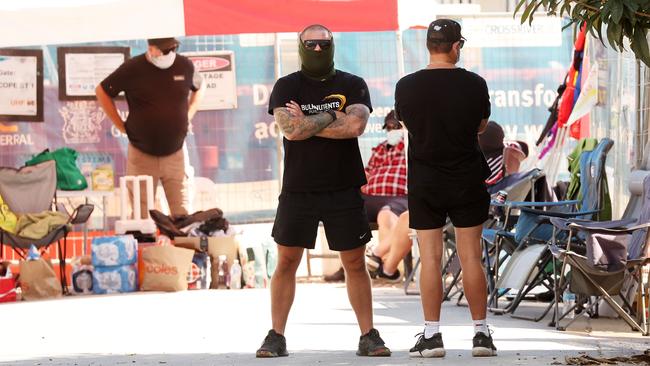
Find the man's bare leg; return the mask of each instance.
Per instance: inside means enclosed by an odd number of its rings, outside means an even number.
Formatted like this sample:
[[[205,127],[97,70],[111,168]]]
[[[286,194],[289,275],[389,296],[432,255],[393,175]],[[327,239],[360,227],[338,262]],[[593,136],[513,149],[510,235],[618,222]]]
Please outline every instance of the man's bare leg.
[[[384,273],[391,274],[395,272],[401,260],[411,251],[412,243],[411,239],[409,236],[410,231],[409,224],[409,213],[407,211],[400,215],[398,221],[387,240],[390,241],[390,250],[384,258],[383,269]]]
[[[270,289],[271,295],[271,302],[272,324],[274,330],[279,334],[284,334],[285,329],[289,313],[295,296],[296,280],[296,272],[301,260],[304,249],[299,247],[289,247],[278,244],[278,261],[277,266],[271,280],[271,285]]]
[[[365,246],[354,249],[340,252],[340,257],[346,274],[345,278],[346,282],[347,291],[350,303],[355,313],[362,334],[368,333],[373,327],[372,299],[370,278],[365,263]]]
[[[399,217],[389,209],[383,209],[379,211],[377,216],[378,232],[378,238],[379,242],[377,246],[373,250],[374,254],[379,257],[383,257],[389,252],[390,248],[390,244],[386,241],[390,237],[392,232],[394,228],[398,223]]]
[[[417,230],[421,263],[420,276],[420,289],[422,305],[425,321],[439,321],[442,298],[442,283],[441,268],[442,246],[442,228],[429,230]]]
[[[456,242],[463,275],[463,285],[464,293],[467,298],[471,315],[473,320],[481,320],[486,319],[487,297],[487,285],[482,260],[481,241],[482,225],[466,228],[456,228]]]
[[[362,335],[359,340],[359,346],[357,352],[357,356],[376,356],[383,357],[392,355],[390,349],[386,347],[377,330],[373,328],[372,296],[370,279],[365,262],[365,246],[354,249],[340,252],[340,257],[346,272],[346,284],[349,300],[357,318],[360,330]]]

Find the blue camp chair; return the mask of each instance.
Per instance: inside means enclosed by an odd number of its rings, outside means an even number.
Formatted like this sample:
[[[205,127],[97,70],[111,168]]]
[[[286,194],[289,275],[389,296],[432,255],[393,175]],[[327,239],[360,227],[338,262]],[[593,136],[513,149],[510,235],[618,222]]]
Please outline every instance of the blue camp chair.
[[[558,238],[554,227],[550,221],[550,217],[589,219],[595,218],[600,214],[603,199],[602,190],[606,182],[605,167],[606,157],[613,144],[611,139],[603,138],[593,150],[583,152],[580,157],[580,180],[579,199],[556,202],[507,202],[497,205],[502,207],[505,213],[504,224],[505,229],[487,233],[483,239],[487,246],[493,246],[490,264],[493,268],[495,286],[490,293],[489,302],[491,311],[497,313],[514,313],[523,299],[536,287],[543,286],[549,291],[554,291],[555,278],[548,266],[552,265],[553,259],[549,246],[551,239],[562,240],[567,232],[557,232]],[[498,304],[499,298],[512,290],[516,291],[513,299],[502,309]],[[552,308],[552,302],[540,316],[533,318],[515,317],[537,321],[541,320]],[[512,230],[508,230],[508,221],[518,211],[519,216]],[[501,274],[500,264],[507,257],[507,261]]]

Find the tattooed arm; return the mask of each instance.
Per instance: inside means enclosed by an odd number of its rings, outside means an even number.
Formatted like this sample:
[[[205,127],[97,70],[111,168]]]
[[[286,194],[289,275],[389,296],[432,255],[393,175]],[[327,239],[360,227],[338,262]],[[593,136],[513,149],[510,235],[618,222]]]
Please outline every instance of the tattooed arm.
[[[293,101],[286,103],[286,107],[278,107],[273,110],[275,120],[282,131],[285,138],[289,140],[303,140],[314,136],[333,122],[332,117],[327,113],[320,113],[315,115],[305,116],[297,103]]]
[[[355,138],[363,134],[370,114],[369,108],[363,104],[352,104],[346,108],[346,113],[336,112],[339,117],[316,135],[317,136],[334,139],[344,139]]]

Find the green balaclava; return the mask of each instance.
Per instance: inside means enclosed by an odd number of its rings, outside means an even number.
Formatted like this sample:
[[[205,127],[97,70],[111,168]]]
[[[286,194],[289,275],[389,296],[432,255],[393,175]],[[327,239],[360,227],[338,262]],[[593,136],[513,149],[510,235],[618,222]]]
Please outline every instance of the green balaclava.
[[[304,75],[311,79],[321,81],[329,79],[335,75],[334,60],[334,43],[332,39],[332,44],[330,49],[318,51],[306,49],[302,41],[299,41],[299,54],[301,61],[301,70]]]

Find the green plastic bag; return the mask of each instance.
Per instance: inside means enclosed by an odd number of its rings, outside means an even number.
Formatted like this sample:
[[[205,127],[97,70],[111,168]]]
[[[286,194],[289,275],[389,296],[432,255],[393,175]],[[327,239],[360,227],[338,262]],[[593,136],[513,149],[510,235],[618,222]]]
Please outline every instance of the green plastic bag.
[[[56,162],[57,182],[57,189],[64,190],[82,190],[88,187],[87,181],[77,166],[76,162],[77,156],[77,152],[73,149],[65,147],[51,152],[47,149],[32,158],[25,163],[25,165],[30,166],[49,160],[53,160]]]

